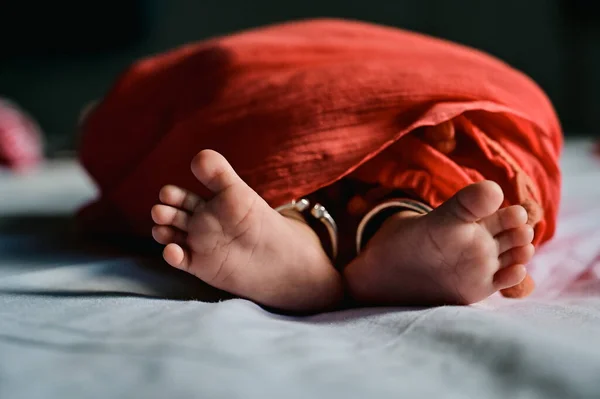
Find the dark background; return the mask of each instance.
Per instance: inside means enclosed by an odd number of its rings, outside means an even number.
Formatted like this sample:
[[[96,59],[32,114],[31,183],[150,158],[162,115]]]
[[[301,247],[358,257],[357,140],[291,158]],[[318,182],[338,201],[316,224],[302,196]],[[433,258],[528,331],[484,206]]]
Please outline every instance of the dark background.
[[[119,72],[138,57],[166,50],[172,47],[211,36],[269,23],[308,17],[343,17],[380,23],[418,31],[446,38],[485,50],[529,74],[550,95],[567,134],[600,135],[600,51],[600,3],[592,0],[454,0],[323,0],[319,1],[233,0],[139,0],[135,1],[72,2],[3,2],[0,11],[0,95],[14,100],[34,116],[46,133],[49,152],[73,148],[75,141],[75,125],[79,111],[84,104],[103,95]]]

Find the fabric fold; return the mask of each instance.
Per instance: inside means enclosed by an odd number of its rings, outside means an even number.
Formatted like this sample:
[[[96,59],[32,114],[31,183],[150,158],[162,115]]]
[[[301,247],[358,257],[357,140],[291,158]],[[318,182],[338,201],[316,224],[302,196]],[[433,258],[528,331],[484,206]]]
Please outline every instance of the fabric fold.
[[[543,91],[527,76],[491,56],[463,46],[411,32],[359,22],[335,20],[310,20],[266,27],[189,45],[133,63],[84,122],[81,161],[100,188],[101,197],[80,214],[84,227],[89,230],[151,236],[150,210],[162,185],[172,183],[207,196],[207,191],[194,179],[188,164],[198,151],[209,148],[220,152],[230,161],[241,177],[274,207],[316,191],[346,176],[410,192],[435,207],[466,185],[485,178],[497,181],[506,193],[505,205],[520,204],[526,207],[536,231],[535,244],[539,246],[553,237],[560,194],[560,174],[558,162],[562,146],[561,127],[552,106]],[[531,290],[531,281],[527,287],[518,287],[506,296],[522,296]],[[108,212],[116,212],[121,218],[117,224]],[[451,132],[446,141],[435,139]]]

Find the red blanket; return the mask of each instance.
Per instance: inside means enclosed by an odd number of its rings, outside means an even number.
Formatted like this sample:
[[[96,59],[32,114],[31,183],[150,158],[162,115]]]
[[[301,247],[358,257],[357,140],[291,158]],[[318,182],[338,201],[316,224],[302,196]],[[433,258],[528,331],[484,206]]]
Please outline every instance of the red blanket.
[[[560,194],[560,174],[558,161],[562,145],[561,127],[551,104],[541,89],[527,76],[486,54],[459,45],[410,32],[363,23],[329,20],[316,20],[267,27],[189,45],[136,62],[122,76],[85,122],[80,160],[101,189],[101,197],[80,215],[86,229],[151,236],[150,210],[162,185],[170,183],[201,193],[206,193],[188,169],[190,161],[198,151],[209,147],[222,153],[249,184],[274,207],[311,193],[348,175],[385,186],[409,190],[435,207],[464,186],[485,178],[498,182],[504,190],[507,204],[524,204],[536,231],[536,246],[553,237]],[[504,294],[519,297],[531,290],[531,280]]]

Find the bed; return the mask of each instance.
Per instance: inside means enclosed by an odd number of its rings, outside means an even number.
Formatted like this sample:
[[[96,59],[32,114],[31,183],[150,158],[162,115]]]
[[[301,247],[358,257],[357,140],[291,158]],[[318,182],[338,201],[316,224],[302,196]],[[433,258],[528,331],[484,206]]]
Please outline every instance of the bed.
[[[37,172],[23,176],[0,173],[0,399],[69,398],[319,398],[600,398],[600,158],[593,155],[591,140],[568,141],[563,155],[564,191],[559,230],[555,239],[538,253],[530,266],[539,289],[527,300],[511,300],[495,297],[469,307],[355,309],[301,318],[273,314],[245,300],[227,298],[190,277],[161,263],[154,248],[133,251],[81,239],[71,220],[74,210],[96,195],[93,185],[73,160],[52,160]]]

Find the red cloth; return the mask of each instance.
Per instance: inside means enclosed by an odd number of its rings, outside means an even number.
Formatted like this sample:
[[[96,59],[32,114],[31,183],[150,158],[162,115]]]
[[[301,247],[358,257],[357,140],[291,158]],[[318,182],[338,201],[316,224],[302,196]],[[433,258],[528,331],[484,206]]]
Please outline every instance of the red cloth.
[[[85,121],[80,160],[101,189],[101,197],[81,214],[84,225],[88,230],[150,235],[152,223],[149,212],[162,185],[170,183],[204,194],[208,193],[194,178],[189,169],[190,161],[199,150],[210,148],[221,152],[247,182],[274,207],[311,193],[349,174],[362,180],[411,191],[435,207],[464,186],[484,178],[495,180],[505,190],[506,204],[524,204],[536,231],[535,244],[543,243],[553,236],[560,194],[560,174],[558,161],[562,146],[561,128],[553,107],[541,89],[529,77],[486,54],[456,44],[405,31],[363,23],[332,20],[313,20],[267,27],[189,45],[136,62],[120,78],[110,92]],[[429,139],[437,134],[408,134],[427,126],[452,131],[456,141],[449,146],[437,146]],[[519,287],[515,295],[520,296],[530,288]]]
[[[15,105],[5,100],[0,99],[0,166],[4,166],[16,170],[20,171],[28,169],[38,164],[43,159],[42,148],[41,134],[38,126],[32,118],[27,115]]]

